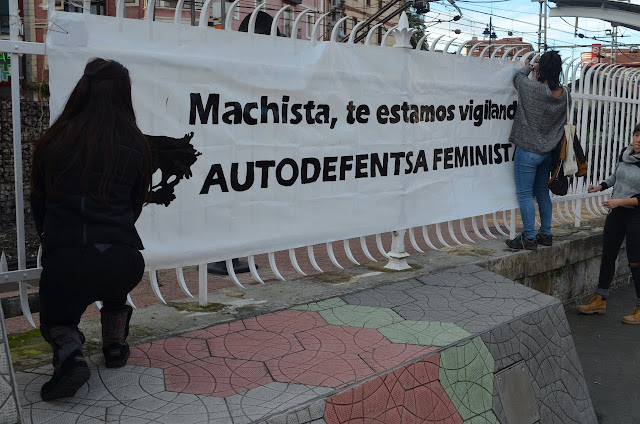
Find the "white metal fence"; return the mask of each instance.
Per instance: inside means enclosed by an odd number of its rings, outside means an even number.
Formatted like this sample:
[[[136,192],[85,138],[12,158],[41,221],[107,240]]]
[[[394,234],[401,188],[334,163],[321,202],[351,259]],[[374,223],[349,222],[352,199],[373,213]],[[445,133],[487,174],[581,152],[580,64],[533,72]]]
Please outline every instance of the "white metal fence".
[[[584,66],[576,60],[565,64],[565,79],[574,86],[571,113],[590,166],[588,176],[573,179],[568,196],[552,197],[555,204],[553,220],[556,224],[573,223],[578,227],[584,218],[603,215],[607,212],[601,206],[602,197],[608,193],[586,194],[587,184],[596,184],[610,174],[621,149],[629,144],[632,130],[638,119],[640,88],[638,81],[640,71],[617,65],[603,64]],[[402,260],[406,255],[404,249],[405,236],[416,252],[423,252],[422,245],[434,250],[452,247],[445,237],[457,245],[501,237],[514,237],[519,216],[516,210],[498,210],[491,214],[478,217],[472,217],[415,228],[401,229],[392,233],[392,244],[389,252],[382,244],[382,234],[373,235],[377,249],[384,258]],[[0,261],[0,284],[18,282],[23,313],[31,325],[35,326],[28,304],[26,280],[37,279],[41,271],[39,258],[37,268],[26,269],[20,117],[19,66],[11,66],[12,87],[13,137],[18,270],[9,272],[4,252]],[[522,46],[487,45],[480,41],[467,49],[466,55],[477,55],[488,60],[536,61],[539,55]],[[17,0],[10,0],[11,30],[9,41],[0,41],[0,50],[11,53],[11,62],[16,64],[20,54],[47,55],[43,44],[19,41]],[[443,40],[443,36],[430,40],[428,34],[419,40],[416,48],[461,56],[469,42],[458,44],[456,49],[455,39]],[[385,48],[388,36],[395,37],[397,46],[411,48],[409,41],[411,35],[404,16],[399,25],[386,31],[379,48]],[[199,300],[201,305],[206,304],[208,291],[206,265],[199,265]],[[315,16],[310,44],[317,42],[329,13]],[[159,288],[157,271],[151,270],[149,274],[152,289],[161,302],[166,303]],[[331,263],[337,268],[343,268],[336,258],[333,246],[336,240],[326,240],[326,249]],[[276,277],[284,280],[276,262],[275,252],[264,252],[268,257],[270,269]],[[199,18],[199,26],[207,26],[208,15],[214,1],[206,0]],[[296,15],[291,33],[295,34],[305,15],[319,13],[305,8]],[[175,272],[179,286],[187,296],[193,297],[186,285],[182,267]],[[336,23],[327,42],[337,42],[341,24],[352,18],[346,16]],[[323,272],[316,259],[313,246],[307,246],[308,261],[316,271]],[[248,257],[251,274],[256,281],[264,284],[255,264],[255,255]],[[295,249],[288,249],[288,256],[292,266],[299,274],[304,275],[296,257]],[[225,29],[230,30],[235,9],[241,0],[235,0],[227,14]],[[276,36],[278,18],[292,6],[285,6],[275,14],[270,36]],[[266,5],[262,2],[251,15],[248,32],[253,34],[257,13]],[[352,252],[349,240],[342,240],[348,261],[358,264]],[[236,285],[243,287],[233,270],[232,258],[225,261],[231,278]],[[360,237],[360,248],[369,260],[376,261],[367,248],[366,237]],[[176,7],[174,24],[180,25],[184,0],[180,0]],[[118,0],[115,19],[124,19],[124,0]],[[373,34],[379,29],[377,24],[369,30],[364,44],[371,44]],[[353,43],[360,23],[353,26],[348,42]],[[155,2],[149,2],[147,16],[154,16]],[[90,13],[90,2],[83,1],[83,13]],[[435,231],[435,238],[430,238],[429,229]],[[53,0],[49,4],[49,10],[55,9]]]

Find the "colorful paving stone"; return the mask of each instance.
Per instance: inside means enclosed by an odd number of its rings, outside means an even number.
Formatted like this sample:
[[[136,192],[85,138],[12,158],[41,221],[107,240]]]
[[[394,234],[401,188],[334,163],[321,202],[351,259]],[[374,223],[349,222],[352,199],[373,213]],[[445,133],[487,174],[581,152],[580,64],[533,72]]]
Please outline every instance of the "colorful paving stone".
[[[167,391],[207,395],[219,397],[226,397],[252,389],[273,382],[263,362],[226,358],[210,357],[202,360],[183,364],[165,369],[164,372]]]
[[[491,423],[498,424],[497,420],[491,411],[493,400],[493,381],[494,361],[492,357],[481,338],[477,337],[461,345],[457,345],[443,351],[440,357],[440,380],[444,389],[456,407],[462,418],[466,421],[476,416],[481,415],[488,419],[492,419]]]
[[[472,265],[439,274],[387,285],[286,310],[219,325],[132,348],[129,365],[121,369],[105,369],[101,355],[91,358],[92,377],[75,398],[43,403],[39,395],[40,386],[51,377],[51,368],[44,366],[17,374],[26,423],[145,423],[272,424],[382,423],[495,424],[505,421],[505,405],[494,387],[494,374],[520,361],[526,367],[540,412],[540,423],[596,423],[581,369],[561,305],[553,299],[537,293]]]
[[[461,424],[462,420],[447,395],[438,381],[439,356],[435,354],[426,359],[383,375],[345,391],[332,396],[327,401],[325,419],[329,424],[350,423],[357,422],[394,424],[399,423],[426,423]]]
[[[330,298],[330,299],[298,306],[290,308],[294,310],[313,311],[321,311],[345,305],[347,303],[339,298]]]
[[[454,324],[437,322],[411,321],[404,321],[378,329],[380,332],[393,343],[399,343],[414,344],[426,346],[446,346],[470,336],[471,334]]]
[[[350,305],[345,305],[319,311],[320,315],[325,319],[328,324],[334,325],[367,328],[380,328],[398,322],[404,321],[404,319],[391,309],[387,308],[379,308],[366,306]]]
[[[316,387],[288,383],[273,382],[258,388],[253,389],[241,394],[235,395],[227,398],[226,401],[234,424],[240,424],[251,423],[264,417],[290,408],[307,402],[332,391],[332,389],[325,387]]]

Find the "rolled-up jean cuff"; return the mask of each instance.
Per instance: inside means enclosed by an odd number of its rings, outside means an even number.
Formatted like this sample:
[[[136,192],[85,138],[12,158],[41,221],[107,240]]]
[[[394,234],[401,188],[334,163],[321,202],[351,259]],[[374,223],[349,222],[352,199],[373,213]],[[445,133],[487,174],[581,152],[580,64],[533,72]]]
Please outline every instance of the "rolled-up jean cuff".
[[[640,297],[637,297],[636,302],[636,306],[640,306]]]
[[[609,289],[605,289],[599,288],[596,291],[595,295],[599,295],[606,299],[609,295]]]

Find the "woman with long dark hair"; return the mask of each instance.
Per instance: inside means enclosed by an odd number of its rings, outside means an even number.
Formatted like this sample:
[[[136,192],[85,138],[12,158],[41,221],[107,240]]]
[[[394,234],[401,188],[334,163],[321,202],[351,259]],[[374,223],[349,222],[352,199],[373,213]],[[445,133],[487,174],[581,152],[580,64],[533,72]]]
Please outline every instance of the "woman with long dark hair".
[[[552,207],[549,191],[546,183],[550,176],[552,165],[552,151],[562,139],[566,117],[566,108],[570,98],[566,89],[560,85],[560,77],[562,69],[562,61],[557,51],[548,51],[542,55],[536,67],[526,66],[516,72],[512,81],[518,93],[518,106],[509,140],[516,145],[514,161],[514,179],[524,228],[523,233],[511,240],[507,240],[505,244],[514,249],[522,249],[535,250],[539,244],[548,246],[552,245],[551,225]],[[534,196],[538,204],[541,224],[538,234],[535,229],[535,213]],[[534,80],[527,78],[534,71]]]
[[[586,314],[604,314],[606,310],[606,303],[609,296],[609,290],[615,271],[615,264],[623,241],[626,237],[626,252],[629,266],[635,286],[636,296],[636,305],[632,314],[622,317],[622,323],[640,325],[640,123],[632,131],[632,143],[621,151],[613,174],[596,186],[588,186],[588,193],[594,193],[613,187],[611,198],[603,202],[604,206],[610,210],[605,222],[603,237],[602,257],[597,290],[588,303],[577,307],[580,312]]]
[[[102,301],[101,317],[104,358],[107,367],[120,367],[126,364],[130,350],[125,340],[133,308],[126,304],[127,294],[140,282],[145,266],[140,250],[144,248],[134,225],[148,196],[151,182],[151,156],[147,140],[138,128],[131,98],[131,83],[128,70],[115,60],[93,59],[86,66],[84,73],[73,90],[61,114],[41,138],[35,148],[32,171],[32,211],[43,249],[42,261],[43,269],[40,281],[40,320],[42,336],[52,346],[54,372],[51,380],[42,386],[41,395],[43,400],[72,396],[89,378],[90,372],[82,353],[84,337],[77,326],[86,307],[96,301]]]

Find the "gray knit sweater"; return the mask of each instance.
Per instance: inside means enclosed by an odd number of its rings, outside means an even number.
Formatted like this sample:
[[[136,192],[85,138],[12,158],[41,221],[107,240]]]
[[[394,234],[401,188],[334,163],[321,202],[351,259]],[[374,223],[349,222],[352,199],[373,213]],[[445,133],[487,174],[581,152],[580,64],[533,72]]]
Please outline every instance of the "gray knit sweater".
[[[633,154],[633,148],[630,144],[623,152],[615,168],[614,172],[601,184],[604,190],[614,185],[612,194],[612,198],[621,199],[636,197],[640,204],[640,154]],[[634,208],[630,206],[622,206],[628,208]]]
[[[560,141],[564,132],[564,125],[566,121],[566,108],[567,96],[564,91],[562,97],[554,98],[547,84],[528,79],[528,76],[532,69],[530,65],[517,70],[513,78],[513,84],[518,93],[518,106],[515,116],[509,140],[517,146],[527,151],[539,154],[550,152]]]

